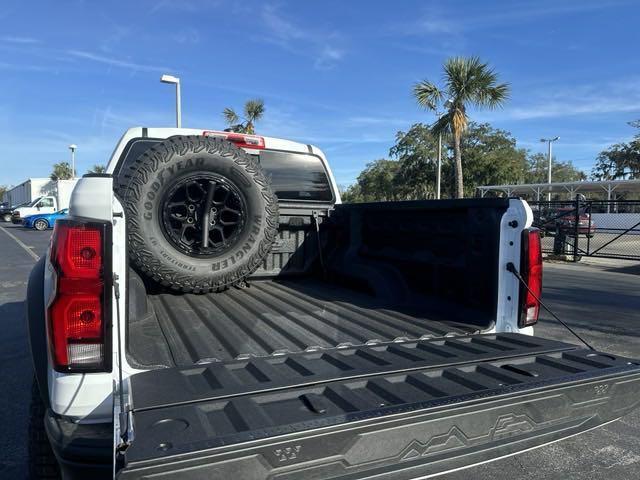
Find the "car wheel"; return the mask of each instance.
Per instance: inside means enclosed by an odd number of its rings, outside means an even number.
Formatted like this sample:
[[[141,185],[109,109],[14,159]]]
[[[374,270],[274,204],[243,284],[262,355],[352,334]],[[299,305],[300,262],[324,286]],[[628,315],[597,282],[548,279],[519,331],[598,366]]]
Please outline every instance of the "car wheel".
[[[8,213],[7,214],[3,214],[2,219],[5,222],[11,222],[12,220],[12,215]]]
[[[47,229],[48,228],[48,224],[46,221],[46,220],[41,219],[34,221],[34,228],[39,231],[43,231]]]

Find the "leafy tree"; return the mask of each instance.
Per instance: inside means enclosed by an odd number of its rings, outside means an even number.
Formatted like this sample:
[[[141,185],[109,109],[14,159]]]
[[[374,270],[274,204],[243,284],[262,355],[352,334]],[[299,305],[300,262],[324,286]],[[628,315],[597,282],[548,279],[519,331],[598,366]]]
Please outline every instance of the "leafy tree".
[[[477,186],[482,185],[506,183],[522,183],[527,169],[526,150],[517,148],[515,139],[506,131],[492,128],[489,124],[480,124],[470,122],[461,143],[465,153],[462,160],[466,178],[465,195],[473,195]],[[400,131],[397,135],[397,143],[390,151],[391,156],[397,158],[400,164],[397,183],[401,193],[406,192],[403,198],[429,198],[435,189],[437,154],[437,138],[429,127],[422,124],[416,124],[406,133]],[[449,136],[443,145],[442,174],[442,196],[455,197],[454,182],[455,175],[454,158],[454,140]]]
[[[437,150],[437,138],[428,126],[420,123],[414,125],[406,132],[398,132],[395,145],[390,149],[390,156],[397,161],[379,160],[368,165],[358,177],[356,183],[347,189],[343,195],[343,201],[368,201],[433,198],[435,189]],[[467,180],[465,191],[466,195],[473,195],[477,186],[510,183],[521,183],[527,179],[529,174],[529,164],[526,150],[517,148],[515,140],[509,132],[493,128],[487,124],[478,124],[471,122],[463,139],[462,146],[465,152],[463,163]],[[443,146],[442,183],[443,196],[454,197],[453,180],[455,174],[453,141],[449,137]]]
[[[546,154],[542,153],[528,154],[527,161],[528,165],[527,169],[527,173],[525,177],[525,183],[546,183],[548,178],[548,158]],[[552,158],[552,178],[554,182],[560,182],[581,181],[586,180],[587,176],[584,172],[575,167],[571,161],[562,162]]]
[[[379,159],[366,165],[365,169],[358,176],[355,184],[347,188],[342,195],[344,203],[378,201],[387,201],[398,200],[399,198],[395,181],[399,166],[399,162],[386,159]]]
[[[464,189],[462,155],[462,136],[468,126],[469,120],[467,110],[469,106],[496,108],[500,106],[507,100],[509,93],[509,85],[505,83],[498,83],[497,74],[477,57],[454,57],[447,60],[444,65],[444,84],[442,88],[427,80],[421,82],[414,86],[413,93],[418,103],[425,108],[436,111],[441,103],[445,112],[434,125],[432,129],[434,133],[451,133],[453,137],[455,176],[455,196],[461,199],[464,195]]]
[[[397,159],[399,163],[398,171],[394,181],[399,197],[406,199],[425,199],[435,196],[435,181],[437,173],[437,154],[438,140],[429,127],[421,123],[413,125],[407,132],[398,132],[396,136],[396,143],[390,150],[390,156]],[[446,159],[446,151],[443,147],[443,163]]]
[[[99,164],[95,164],[94,166],[89,169],[87,173],[95,173],[99,174],[107,172],[106,171],[106,166]]]
[[[255,134],[255,123],[263,117],[265,110],[264,101],[260,99],[256,99],[252,100],[248,100],[244,106],[243,117],[241,118],[232,108],[228,107],[223,110],[223,117],[229,126],[228,130],[239,133]]]
[[[596,159],[596,164],[592,171],[591,177],[595,180],[640,179],[640,134],[638,132],[630,142],[616,144],[601,152]],[[629,123],[633,127],[640,128],[640,119]]]
[[[6,185],[0,185],[0,200],[4,197],[5,193],[10,189],[10,187]]]
[[[363,197],[358,183],[354,183],[354,184],[346,186],[339,186],[340,195],[343,203],[357,203],[363,201]]]
[[[61,162],[53,165],[53,170],[49,177],[53,180],[64,180],[73,178],[73,174],[71,165],[67,162]]]
[[[488,124],[478,124],[471,122],[461,142],[461,146],[465,153],[462,159],[462,164],[465,171],[466,185],[464,192],[467,196],[474,196],[477,186],[486,185],[524,183],[527,170],[527,151],[517,147],[515,138],[507,131],[493,128]]]

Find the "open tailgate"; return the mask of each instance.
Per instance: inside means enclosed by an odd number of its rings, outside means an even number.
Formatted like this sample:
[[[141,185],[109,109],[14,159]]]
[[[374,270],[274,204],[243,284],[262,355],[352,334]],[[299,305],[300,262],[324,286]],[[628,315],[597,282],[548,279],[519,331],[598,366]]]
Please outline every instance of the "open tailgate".
[[[409,479],[437,474],[519,452],[580,433],[625,415],[640,403],[640,362],[613,355],[595,352],[569,344],[516,334],[496,334],[397,342],[305,352],[183,368],[161,369],[132,376],[129,385],[132,403],[130,445],[117,456],[118,478],[241,479],[280,478],[292,479],[355,478]]]

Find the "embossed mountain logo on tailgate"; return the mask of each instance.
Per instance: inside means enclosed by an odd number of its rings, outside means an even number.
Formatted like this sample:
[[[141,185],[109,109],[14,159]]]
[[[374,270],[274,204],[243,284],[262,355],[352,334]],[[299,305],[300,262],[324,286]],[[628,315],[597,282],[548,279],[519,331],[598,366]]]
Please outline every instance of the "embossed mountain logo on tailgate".
[[[406,461],[436,453],[466,447],[483,440],[487,438],[496,439],[507,437],[531,431],[536,428],[536,422],[526,415],[507,414],[498,417],[493,427],[488,430],[485,434],[479,435],[469,436],[458,427],[454,426],[448,431],[442,434],[433,436],[428,442],[424,443],[414,439],[399,456],[400,461]]]

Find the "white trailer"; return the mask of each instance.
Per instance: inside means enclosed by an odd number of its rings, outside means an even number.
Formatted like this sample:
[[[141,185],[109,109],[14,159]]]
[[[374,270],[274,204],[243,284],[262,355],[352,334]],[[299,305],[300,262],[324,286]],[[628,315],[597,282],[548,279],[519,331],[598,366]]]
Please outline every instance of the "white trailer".
[[[63,209],[68,208],[71,194],[76,184],[78,179],[60,180],[53,180],[46,178],[32,178],[15,187],[8,192],[10,205],[18,205],[29,201],[27,205],[14,209],[12,213],[12,221],[15,223],[20,223],[22,218],[37,213],[52,213]]]
[[[55,181],[53,181],[49,178],[30,178],[7,191],[4,196],[4,200],[12,206],[15,206],[26,202],[30,202],[40,196],[51,194],[55,187]]]

